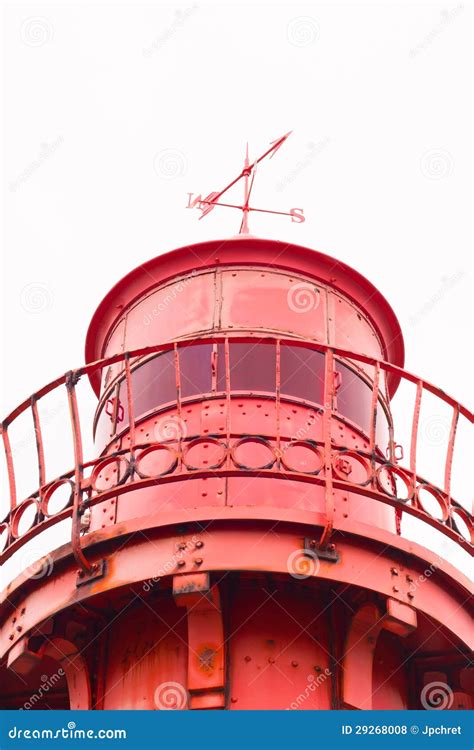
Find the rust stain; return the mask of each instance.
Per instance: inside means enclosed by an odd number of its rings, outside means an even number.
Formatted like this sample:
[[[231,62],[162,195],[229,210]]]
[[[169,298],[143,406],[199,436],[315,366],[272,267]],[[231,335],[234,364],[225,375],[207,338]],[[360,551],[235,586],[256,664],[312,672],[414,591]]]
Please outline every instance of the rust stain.
[[[216,662],[217,650],[214,646],[209,644],[204,644],[197,652],[199,670],[209,675],[215,671],[216,666]]]

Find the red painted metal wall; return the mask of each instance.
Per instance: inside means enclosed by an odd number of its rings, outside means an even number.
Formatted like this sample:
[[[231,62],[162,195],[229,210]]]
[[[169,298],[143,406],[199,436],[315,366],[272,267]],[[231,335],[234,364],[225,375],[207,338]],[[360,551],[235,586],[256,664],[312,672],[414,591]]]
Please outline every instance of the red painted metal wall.
[[[0,651],[5,678],[2,699],[7,707],[76,707],[94,709],[226,709],[429,708],[431,684],[441,682],[449,707],[469,707],[472,693],[472,632],[465,576],[441,553],[445,544],[466,556],[471,551],[472,519],[450,485],[459,422],[471,423],[473,414],[434,386],[403,370],[403,338],[395,315],[378,290],[353,269],[325,255],[296,246],[243,236],[184,248],[152,260],[120,281],[101,303],[87,334],[86,365],[49,385],[18,407],[2,424],[10,482],[11,512],[0,526],[1,554],[4,561],[20,558],[29,543],[41,544],[42,534],[62,521],[71,525],[68,544],[49,551],[47,558],[18,576],[3,593]],[[75,462],[52,481],[45,475],[44,440],[38,403],[57,389],[67,392]],[[418,474],[420,408],[428,393],[453,414],[446,443],[443,487]],[[8,435],[17,418],[31,411],[38,453],[38,490],[26,499],[16,495],[15,458]],[[415,395],[406,460],[397,444],[391,403],[400,381],[413,387]],[[99,400],[93,424],[84,422],[77,393],[80,379],[89,378]],[[95,432],[93,459],[84,458],[83,430]],[[420,535],[406,536],[409,523],[419,523]],[[42,690],[37,681],[55,676],[54,683]]]

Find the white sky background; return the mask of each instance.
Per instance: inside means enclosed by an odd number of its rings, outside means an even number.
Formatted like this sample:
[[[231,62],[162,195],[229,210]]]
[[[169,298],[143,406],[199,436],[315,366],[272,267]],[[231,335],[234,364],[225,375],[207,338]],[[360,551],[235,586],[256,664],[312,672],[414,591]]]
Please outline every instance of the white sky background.
[[[43,3],[5,5],[4,68],[4,347],[2,416],[46,382],[83,362],[84,335],[95,308],[114,283],[138,264],[183,244],[236,234],[241,220],[237,212],[220,208],[198,223],[198,212],[185,210],[188,191],[207,192],[224,186],[240,170],[246,139],[253,157],[264,151],[269,143],[293,128],[292,135],[275,157],[260,169],[254,191],[254,205],[282,210],[304,206],[307,223],[295,224],[283,217],[251,216],[253,233],[307,245],[345,261],[367,276],[385,295],[398,315],[405,336],[407,369],[435,383],[469,406],[472,399],[472,369],[464,351],[471,341],[471,135],[470,8],[468,4],[298,3],[233,4]]]

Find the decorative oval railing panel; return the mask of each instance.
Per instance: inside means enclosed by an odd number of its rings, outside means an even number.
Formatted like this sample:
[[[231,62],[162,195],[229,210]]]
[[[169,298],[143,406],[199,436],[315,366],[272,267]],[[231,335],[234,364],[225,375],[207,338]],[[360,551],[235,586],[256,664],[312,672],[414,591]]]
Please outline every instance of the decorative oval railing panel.
[[[81,537],[88,530],[82,521],[85,511],[103,501],[153,484],[214,476],[254,475],[313,483],[325,487],[327,494],[335,489],[348,490],[395,508],[397,517],[409,515],[422,520],[472,552],[473,522],[466,508],[466,498],[451,496],[452,465],[457,449],[456,435],[459,419],[473,423],[473,415],[444,392],[395,366],[359,354],[312,343],[278,339],[235,336],[163,345],[114,356],[71,372],[49,384],[20,405],[3,421],[2,430],[8,479],[9,509],[0,524],[0,562],[13,554],[19,547],[56,522],[71,516],[73,549],[82,568],[88,566],[81,549]],[[44,441],[40,401],[56,390],[66,391],[69,408],[68,419],[75,461],[51,481],[46,481]],[[420,407],[427,392],[451,411],[451,422],[445,438],[444,485],[440,487],[417,474],[417,458],[423,449],[420,439]],[[39,488],[28,497],[17,497],[15,448],[9,439],[13,423],[30,410],[34,428]],[[84,460],[83,435],[94,427],[85,423],[78,407],[77,388],[80,379],[98,371],[102,377],[118,361],[123,365],[119,376],[107,386],[95,414],[96,439],[103,441],[92,460]],[[405,446],[407,460],[395,439],[396,431],[385,394],[386,374],[393,373],[416,388],[409,445]],[[266,347],[265,364],[274,368],[274,373],[259,373],[260,390],[251,390],[252,378],[240,368],[236,378],[231,365],[233,346],[251,341],[253,346]],[[282,351],[286,346],[299,347],[303,361],[317,362],[316,389],[294,376],[292,381],[296,394],[282,379]],[[189,349],[205,346],[210,354],[210,373],[198,372],[198,382],[208,384],[206,394],[184,382],[179,361],[194,361]],[[167,358],[166,384],[157,388],[156,404],[135,390],[145,366],[152,369],[159,355]],[[368,395],[352,404],[340,391],[349,381],[348,371]],[[264,435],[248,433],[252,417],[246,413],[250,403],[267,419]],[[326,504],[327,520],[322,539],[327,539],[334,524],[330,497]],[[363,372],[354,370],[354,362],[372,366],[374,374],[372,382]],[[386,420],[387,447],[380,443],[377,420]],[[289,425],[306,413],[306,423],[293,434]],[[201,403],[200,422],[194,420],[194,404]],[[347,439],[348,427],[353,439],[352,446],[341,442]],[[318,393],[319,401],[301,397]],[[471,467],[465,466],[466,478]]]

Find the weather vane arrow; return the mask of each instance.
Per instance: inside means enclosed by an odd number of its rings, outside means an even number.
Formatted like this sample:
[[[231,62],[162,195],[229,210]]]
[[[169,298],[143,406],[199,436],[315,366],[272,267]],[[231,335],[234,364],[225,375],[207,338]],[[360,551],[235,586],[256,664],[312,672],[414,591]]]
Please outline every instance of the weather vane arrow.
[[[188,201],[187,208],[198,208],[201,212],[200,220],[218,206],[241,210],[243,215],[239,234],[249,234],[248,216],[251,211],[277,215],[290,216],[292,222],[301,223],[305,221],[303,208],[291,208],[288,212],[257,208],[249,205],[250,197],[254,183],[258,164],[268,157],[272,158],[277,152],[292,132],[291,130],[280,138],[272,142],[269,149],[250,164],[247,143],[243,170],[225,188],[218,192],[212,192],[203,198],[201,194],[188,193]],[[221,202],[221,197],[243,178],[244,182],[244,199],[242,205]]]

